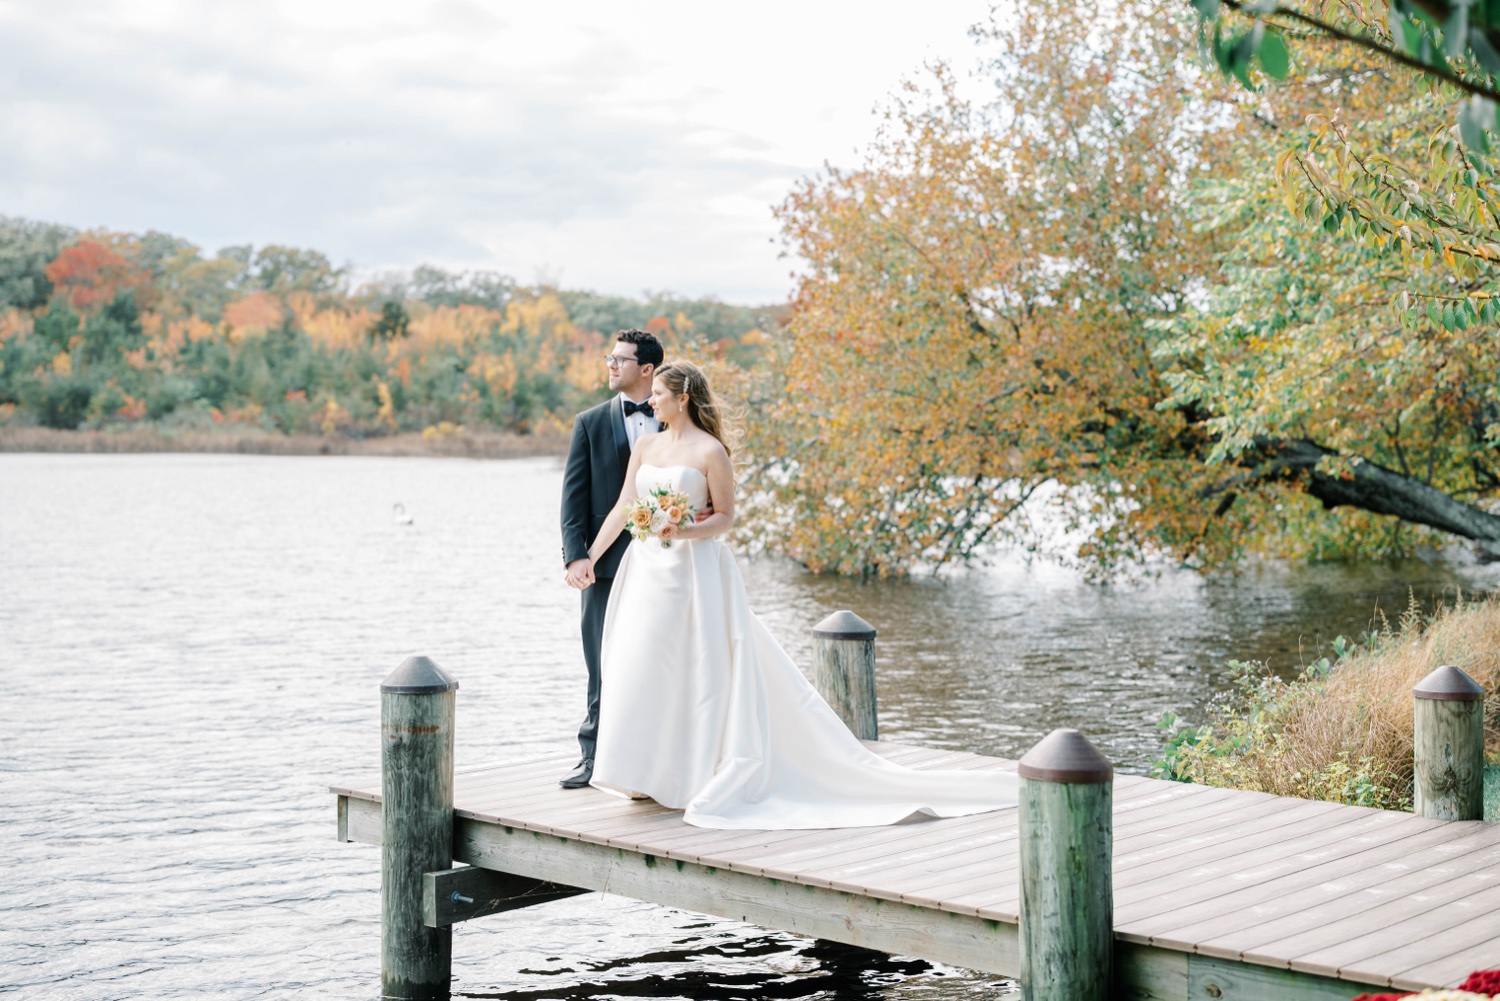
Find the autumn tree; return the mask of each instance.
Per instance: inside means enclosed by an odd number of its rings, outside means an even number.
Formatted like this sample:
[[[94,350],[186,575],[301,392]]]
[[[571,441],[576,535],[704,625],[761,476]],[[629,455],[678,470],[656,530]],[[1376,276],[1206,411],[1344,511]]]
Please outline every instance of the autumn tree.
[[[1175,358],[1169,404],[1206,411],[1213,446],[1205,457],[1222,475],[1204,494],[1222,509],[1240,505],[1264,548],[1335,551],[1404,551],[1418,536],[1367,516],[1373,513],[1476,541],[1487,552],[1500,553],[1500,522],[1483,505],[1500,487],[1495,445],[1500,433],[1500,359],[1493,350],[1493,322],[1500,317],[1500,235],[1494,161],[1461,143],[1451,122],[1457,93],[1414,85],[1418,74],[1393,68],[1359,45],[1306,49],[1288,83],[1238,98],[1249,112],[1240,168],[1203,185],[1194,202],[1197,224],[1218,233],[1221,252],[1200,307],[1182,318],[1163,355]],[[1331,509],[1363,511],[1329,519]]]
[[[1121,5],[1119,30],[1100,36],[1075,8],[1036,3],[997,18],[983,35],[998,53],[989,65],[998,85],[990,103],[965,101],[951,72],[939,69],[927,90],[912,84],[892,103],[883,132],[859,170],[830,170],[802,185],[780,210],[790,251],[807,262],[786,336],[778,408],[754,408],[759,505],[751,505],[757,535],[819,569],[883,574],[966,559],[987,543],[1007,538],[1035,544],[1043,533],[1025,518],[1023,503],[1046,484],[1061,484],[1070,518],[1098,525],[1164,494],[1180,495],[1197,476],[1188,455],[1196,445],[1193,416],[1156,407],[1166,394],[1154,323],[1181,310],[1209,255],[1202,236],[1185,223],[1180,192],[1215,155],[1190,18],[1171,16],[1148,2]],[[1093,558],[1107,565],[1118,550],[1102,535],[1090,544]]]
[[[182,427],[250,426],[266,432],[376,434],[422,431],[434,425],[501,428],[521,432],[563,427],[575,412],[606,396],[603,334],[575,324],[557,290],[519,288],[510,278],[489,271],[450,271],[423,265],[409,275],[394,271],[353,291],[321,252],[280,246],[231,246],[209,257],[189,241],[166,233],[74,232],[63,227],[0,218],[0,423],[40,423],[59,428],[98,427],[141,421],[168,421]],[[679,348],[710,356],[689,314],[757,336],[733,344],[748,358],[757,356],[767,339],[752,320],[765,312],[711,301],[673,298],[669,315],[660,296],[645,301],[580,294],[650,318],[668,329]]]
[[[816,567],[877,574],[962,559],[996,537],[1040,544],[1019,502],[1046,485],[1096,571],[1159,553],[1206,567],[1251,550],[1325,554],[1401,550],[1414,540],[1392,518],[1492,545],[1500,522],[1478,503],[1495,492],[1496,385],[1485,329],[1494,316],[1492,164],[1456,140],[1452,93],[1427,88],[1356,45],[1329,45],[1297,59],[1285,87],[1230,93],[1195,72],[1193,24],[1149,4],[1122,4],[1108,32],[1085,12],[1030,3],[995,20],[997,102],[975,107],[941,76],[935,95],[905,94],[862,170],[830,173],[803,186],[782,210],[791,249],[810,263],[798,291],[780,392],[793,405],[764,429],[758,530]]]
[[[138,294],[149,285],[149,272],[138,267],[125,256],[96,239],[81,239],[62,250],[45,269],[44,274],[53,287],[55,295],[66,301],[71,308],[81,312],[91,312],[114,300],[119,293],[129,290]]]
[[[266,291],[282,295],[297,291],[325,294],[335,291],[342,276],[342,270],[334,268],[328,258],[320,251],[276,245],[268,245],[259,249],[254,255],[250,271],[253,283]]]
[[[1400,71],[1410,87],[1437,86],[1468,98],[1457,110],[1457,124],[1467,144],[1486,152],[1500,116],[1500,5],[1470,0],[1369,0],[1365,2],[1278,2],[1274,0],[1187,0],[1202,18],[1201,45],[1225,74],[1238,79],[1249,90],[1257,89],[1252,74],[1258,69],[1279,80],[1285,78],[1289,65],[1288,37],[1338,43],[1341,50]]]
[[[157,265],[154,282],[161,298],[160,307],[167,316],[173,319],[196,317],[215,324],[221,319],[227,306],[242,295],[249,278],[248,254],[238,253],[249,248],[228,248],[211,257],[204,257],[197,247],[187,244],[160,259]]]

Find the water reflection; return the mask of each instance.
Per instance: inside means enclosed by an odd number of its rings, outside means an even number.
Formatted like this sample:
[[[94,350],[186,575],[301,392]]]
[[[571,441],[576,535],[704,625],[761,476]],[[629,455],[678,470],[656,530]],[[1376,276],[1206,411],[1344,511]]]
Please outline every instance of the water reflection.
[[[894,985],[905,985],[902,997],[915,1001],[923,996],[914,992],[917,978],[940,980],[943,972],[927,961],[894,957],[829,941],[800,939],[791,935],[772,934],[705,944],[695,938],[680,939],[670,948],[623,959],[582,964],[582,970],[520,971],[527,974],[545,973],[553,977],[565,972],[581,975],[581,980],[562,986],[492,992],[455,990],[454,997],[497,999],[504,1001],[595,1001],[606,998],[680,999],[684,1001],[778,1001],[816,997],[820,1001],[882,1001]],[[699,924],[684,930],[712,932],[713,924]],[[995,986],[1010,987],[1015,982],[996,979]],[[780,975],[752,967],[771,965]]]
[[[800,574],[782,564],[750,563],[751,590],[772,600],[757,610],[797,647],[800,663],[810,655],[807,633],[820,615],[838,608],[853,608],[877,627],[880,721],[883,736],[1017,757],[1055,726],[1083,729],[1124,771],[1143,771],[1158,749],[1153,724],[1166,709],[1190,714],[1224,687],[1228,660],[1262,660],[1287,677],[1328,652],[1335,636],[1358,637],[1380,624],[1377,608],[1394,622],[1413,595],[1423,604],[1492,589],[1496,568],[1421,560],[1355,565],[1254,565],[1240,575],[1209,578],[1172,570],[1151,581],[1093,586],[1061,567],[1001,559],[997,565],[950,578],[861,585],[858,581]]]

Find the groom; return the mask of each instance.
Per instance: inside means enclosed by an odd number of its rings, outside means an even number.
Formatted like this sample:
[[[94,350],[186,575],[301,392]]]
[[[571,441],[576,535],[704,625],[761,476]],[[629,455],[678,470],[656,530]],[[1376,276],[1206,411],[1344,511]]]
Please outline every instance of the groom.
[[[601,642],[605,611],[613,579],[630,537],[626,532],[595,562],[588,557],[588,548],[619,497],[632,451],[639,437],[660,429],[649,402],[654,374],[664,359],[664,349],[652,333],[635,329],[620,331],[606,359],[609,387],[618,395],[576,416],[564,474],[561,511],[562,545],[566,583],[582,590],[582,642],[588,674],[587,714],[578,732],[582,756],[580,763],[559,782],[565,788],[580,788],[590,784],[599,718]]]

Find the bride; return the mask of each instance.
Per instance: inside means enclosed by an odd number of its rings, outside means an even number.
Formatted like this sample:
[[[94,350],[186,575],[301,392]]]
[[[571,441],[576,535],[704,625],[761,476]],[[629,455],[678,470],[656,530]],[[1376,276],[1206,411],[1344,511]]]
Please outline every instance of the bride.
[[[604,616],[601,714],[592,785],[618,794],[651,798],[668,808],[685,810],[685,822],[707,828],[790,829],[888,825],[916,814],[958,816],[1013,806],[1017,800],[1016,778],[1008,773],[916,771],[888,762],[859,743],[752,612],[734,556],[719,538],[733,526],[734,480],[722,409],[700,368],[678,361],[657,371],[650,402],[664,430],[638,439],[620,498],[588,552],[596,560],[624,531],[627,505],[658,487],[685,492],[697,509],[712,499],[712,514],[700,522],[662,528],[658,537],[630,544],[620,565]]]

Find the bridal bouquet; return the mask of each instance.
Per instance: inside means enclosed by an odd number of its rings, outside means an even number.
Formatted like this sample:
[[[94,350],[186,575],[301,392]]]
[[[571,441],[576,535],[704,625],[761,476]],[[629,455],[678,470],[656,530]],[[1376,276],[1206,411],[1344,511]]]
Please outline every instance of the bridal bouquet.
[[[696,514],[685,492],[670,490],[664,487],[656,487],[648,494],[639,497],[626,508],[626,527],[634,539],[640,542],[657,535],[668,525],[679,526],[692,523]],[[667,549],[671,544],[670,540],[662,539],[661,546]]]

